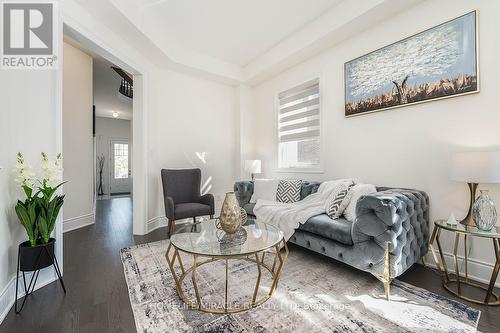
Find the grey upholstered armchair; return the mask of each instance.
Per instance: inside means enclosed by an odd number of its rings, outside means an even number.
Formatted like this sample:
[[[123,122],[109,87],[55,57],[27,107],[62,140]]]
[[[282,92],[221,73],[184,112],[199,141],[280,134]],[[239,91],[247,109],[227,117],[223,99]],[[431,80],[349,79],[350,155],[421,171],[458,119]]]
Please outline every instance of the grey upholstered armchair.
[[[192,218],[195,223],[197,218],[195,217],[209,215],[212,217],[215,211],[214,198],[212,194],[206,194],[202,196],[200,193],[201,181],[201,169],[161,169],[161,175],[162,181],[166,216],[168,220],[168,231],[171,235],[175,230],[175,220],[181,219]]]

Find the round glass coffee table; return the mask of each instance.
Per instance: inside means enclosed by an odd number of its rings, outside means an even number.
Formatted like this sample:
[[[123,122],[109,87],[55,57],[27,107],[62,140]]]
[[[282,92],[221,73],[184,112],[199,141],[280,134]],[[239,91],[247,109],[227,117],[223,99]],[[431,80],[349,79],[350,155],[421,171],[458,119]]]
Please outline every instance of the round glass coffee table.
[[[189,307],[202,311],[212,313],[234,313],[248,310],[265,302],[270,298],[277,287],[282,270],[288,254],[288,249],[282,232],[276,227],[267,223],[259,222],[242,227],[236,234],[227,234],[216,227],[215,219],[207,222],[202,222],[181,227],[171,236],[168,248],[165,256],[176,285],[176,289],[179,296]],[[229,306],[228,288],[230,277],[229,260],[244,260],[255,264],[257,269],[257,276],[250,303],[239,306]],[[203,305],[203,296],[198,287],[197,276],[199,266],[223,260],[225,271],[224,306],[207,306]],[[258,297],[262,273],[269,273],[272,280],[269,291],[259,298]],[[195,297],[190,299],[183,289],[183,282],[190,274]],[[181,258],[187,256],[192,257],[192,264],[188,268]],[[266,254],[273,256],[272,264],[264,262]],[[242,289],[248,286],[241,286]]]
[[[434,222],[435,226],[430,241],[430,248],[435,262],[441,274],[443,287],[450,292],[460,298],[474,303],[486,305],[500,305],[500,296],[493,291],[494,287],[500,268],[500,227],[494,227],[489,231],[483,231],[474,226],[468,226],[460,223],[456,224],[450,224],[445,220],[438,220]],[[468,275],[468,262],[467,245],[469,237],[478,237],[492,240],[493,245],[492,249],[496,259],[488,287],[486,288],[479,284],[470,281]],[[455,277],[450,277],[444,256],[443,250],[440,239],[442,229],[454,234],[455,238],[453,254],[455,270]],[[486,292],[484,299],[480,299],[474,298],[464,295],[462,285],[465,285],[482,290]],[[464,279],[461,275],[459,267],[458,248],[461,235],[463,236],[464,252]],[[437,244],[439,253],[439,260],[434,247],[435,242]]]

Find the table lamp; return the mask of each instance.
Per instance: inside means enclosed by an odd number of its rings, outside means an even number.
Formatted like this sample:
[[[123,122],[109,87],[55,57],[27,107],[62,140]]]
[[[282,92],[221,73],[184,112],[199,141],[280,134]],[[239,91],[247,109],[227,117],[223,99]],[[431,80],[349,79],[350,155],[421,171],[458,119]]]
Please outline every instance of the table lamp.
[[[500,183],[500,151],[476,151],[474,152],[457,152],[453,154],[451,162],[451,169],[450,176],[451,180],[463,182],[467,182],[470,192],[470,200],[468,212],[465,218],[460,223],[471,226],[475,225],[472,215],[472,207],[476,197],[476,190],[479,183]]]
[[[252,180],[252,181],[255,180],[255,174],[261,173],[261,160],[245,160],[245,171],[251,174]]]

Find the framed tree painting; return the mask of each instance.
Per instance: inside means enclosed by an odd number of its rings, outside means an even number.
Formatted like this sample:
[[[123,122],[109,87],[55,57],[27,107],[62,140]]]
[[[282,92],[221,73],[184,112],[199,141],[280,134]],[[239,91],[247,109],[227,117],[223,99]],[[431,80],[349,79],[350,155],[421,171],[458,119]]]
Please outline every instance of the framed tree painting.
[[[477,12],[473,11],[466,14],[345,63],[344,68],[345,90],[345,116],[349,117],[438,99],[479,92],[478,73],[477,30]]]

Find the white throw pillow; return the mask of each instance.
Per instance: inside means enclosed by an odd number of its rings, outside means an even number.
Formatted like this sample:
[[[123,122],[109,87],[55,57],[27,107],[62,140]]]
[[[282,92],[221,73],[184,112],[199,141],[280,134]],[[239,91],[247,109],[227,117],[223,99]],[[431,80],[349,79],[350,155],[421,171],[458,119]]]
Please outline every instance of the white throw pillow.
[[[254,189],[253,194],[250,200],[250,203],[256,203],[260,199],[265,200],[276,201],[276,197],[278,185],[280,181],[277,179],[256,179],[254,182]]]
[[[351,198],[350,196],[350,201],[347,207],[344,211],[344,216],[349,222],[354,222],[356,218],[356,208],[357,202],[361,196],[376,192],[377,191],[375,186],[371,184],[357,184],[351,188],[350,192]]]
[[[349,183],[341,183],[339,187],[333,192],[328,201],[325,209],[328,216],[333,219],[338,219],[342,214],[345,210],[350,202],[352,194],[351,190],[355,185],[354,181]]]

